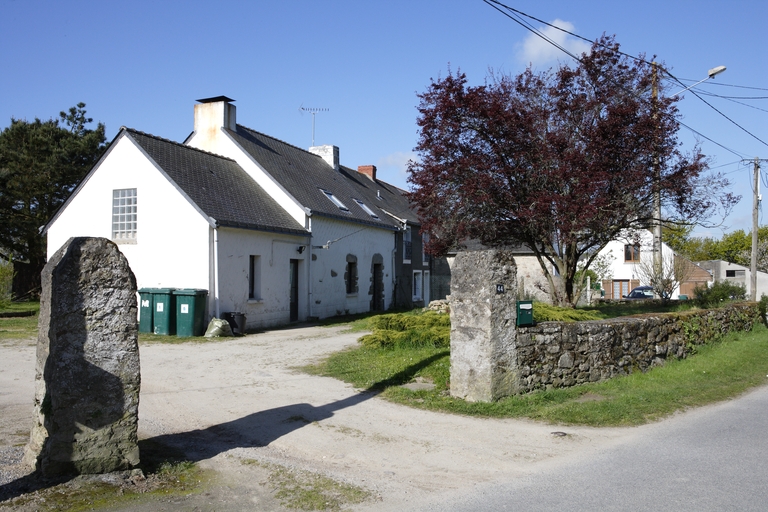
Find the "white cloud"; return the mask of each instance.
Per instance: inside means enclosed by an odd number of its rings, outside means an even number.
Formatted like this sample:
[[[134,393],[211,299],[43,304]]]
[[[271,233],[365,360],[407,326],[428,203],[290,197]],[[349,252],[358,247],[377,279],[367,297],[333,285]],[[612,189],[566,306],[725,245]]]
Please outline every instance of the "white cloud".
[[[517,58],[525,65],[531,64],[535,67],[547,67],[558,60],[566,62],[571,60],[564,52],[535,34],[531,33],[518,48]],[[548,38],[575,55],[579,55],[590,50],[591,45],[566,33],[549,26],[537,29]],[[573,32],[575,27],[572,23],[556,19],[550,24],[568,31]]]
[[[417,161],[417,156],[415,152],[395,152],[379,159],[376,165],[378,168],[396,170],[397,174],[403,177],[406,177],[407,164],[409,160]]]

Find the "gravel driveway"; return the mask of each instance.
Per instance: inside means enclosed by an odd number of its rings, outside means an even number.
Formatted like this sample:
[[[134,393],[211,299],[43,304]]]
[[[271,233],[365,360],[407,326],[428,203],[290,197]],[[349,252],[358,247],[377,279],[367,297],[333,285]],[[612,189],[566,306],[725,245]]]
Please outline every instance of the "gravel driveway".
[[[139,437],[183,450],[187,458],[216,473],[215,483],[205,492],[135,510],[283,510],[266,483],[269,465],[306,470],[367,489],[375,498],[354,506],[355,510],[409,510],[444,493],[460,493],[477,485],[520,477],[631,437],[638,429],[563,428],[522,420],[478,419],[417,410],[390,403],[334,379],[307,375],[294,368],[317,361],[329,353],[354,345],[360,333],[345,333],[343,327],[300,327],[205,343],[141,345],[142,385],[140,407]],[[30,340],[0,345],[0,487],[23,474],[17,463],[31,426],[35,348]],[[553,430],[567,430],[568,437],[552,436]]]

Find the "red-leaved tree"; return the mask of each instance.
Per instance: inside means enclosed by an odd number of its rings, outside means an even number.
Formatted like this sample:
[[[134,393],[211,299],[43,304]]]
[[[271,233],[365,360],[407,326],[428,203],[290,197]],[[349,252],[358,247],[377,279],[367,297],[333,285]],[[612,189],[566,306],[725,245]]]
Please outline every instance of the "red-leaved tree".
[[[587,267],[602,248],[626,229],[649,227],[652,217],[653,192],[660,189],[666,220],[704,221],[719,209],[729,210],[737,199],[727,192],[729,182],[720,175],[709,173],[706,159],[696,147],[690,154],[682,154],[677,136],[679,125],[673,99],[652,95],[653,70],[651,64],[622,57],[613,38],[603,36],[576,65],[536,74],[530,69],[516,77],[492,74],[483,86],[469,86],[462,72],[434,81],[420,97],[418,124],[421,133],[416,149],[420,161],[409,162],[410,199],[419,209],[423,231],[431,233],[427,250],[438,256],[472,238],[490,246],[524,245],[533,251],[548,281],[553,304],[574,306],[577,270]]]

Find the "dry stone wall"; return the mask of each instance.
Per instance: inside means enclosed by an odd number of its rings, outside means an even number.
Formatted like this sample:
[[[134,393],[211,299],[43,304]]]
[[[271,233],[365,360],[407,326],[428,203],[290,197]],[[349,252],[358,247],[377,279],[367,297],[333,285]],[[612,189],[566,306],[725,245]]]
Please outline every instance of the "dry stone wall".
[[[453,264],[449,307],[451,318],[451,395],[470,401],[493,401],[508,395],[549,387],[561,387],[603,380],[661,364],[668,358],[684,358],[693,345],[717,338],[729,332],[749,330],[761,318],[757,303],[738,304],[714,310],[699,310],[680,313],[649,315],[578,323],[546,322],[530,327],[517,327],[518,268],[511,252],[503,250],[460,251]]]
[[[662,364],[666,358],[684,358],[693,346],[734,331],[750,330],[760,317],[757,303],[744,303],[713,310],[697,310],[685,312],[620,318],[602,321],[589,321],[573,323],[559,322],[544,322],[535,326],[518,328],[514,351],[519,374],[518,391],[525,392],[544,387],[562,387],[603,380],[638,370],[645,371],[652,366]]]

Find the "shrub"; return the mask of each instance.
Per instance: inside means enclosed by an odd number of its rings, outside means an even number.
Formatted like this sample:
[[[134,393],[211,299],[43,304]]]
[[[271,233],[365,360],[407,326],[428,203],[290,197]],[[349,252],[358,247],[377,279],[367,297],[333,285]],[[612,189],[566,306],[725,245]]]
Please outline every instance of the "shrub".
[[[726,281],[719,281],[708,287],[701,287],[697,286],[694,291],[694,300],[699,307],[706,308],[716,307],[724,302],[739,300],[744,300],[746,296],[746,290],[744,284],[738,284]]]
[[[534,322],[556,321],[573,322],[591,320],[598,320],[604,317],[600,312],[594,310],[576,309],[559,307],[540,302],[535,302],[533,308]]]
[[[4,262],[0,260],[0,309],[6,308],[10,305],[12,296],[12,283],[14,274],[12,261]]]
[[[420,314],[387,314],[376,317],[371,321],[372,334],[362,336],[359,341],[363,346],[381,348],[405,348],[428,347],[441,348],[450,346],[450,319],[448,315],[431,312],[427,312]]]
[[[768,326],[768,296],[762,294],[758,304],[759,313],[762,321]]]

